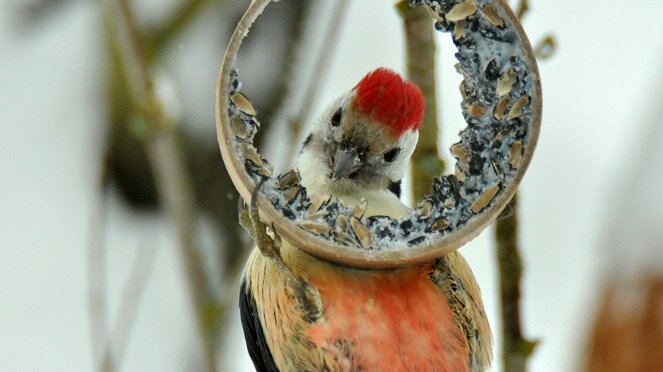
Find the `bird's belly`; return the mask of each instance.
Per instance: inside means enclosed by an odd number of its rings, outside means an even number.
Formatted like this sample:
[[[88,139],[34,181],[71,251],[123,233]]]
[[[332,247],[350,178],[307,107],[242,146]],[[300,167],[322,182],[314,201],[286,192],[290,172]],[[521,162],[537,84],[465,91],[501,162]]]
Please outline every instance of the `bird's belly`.
[[[321,350],[331,355],[337,370],[390,371],[466,371],[468,367],[468,348],[466,339],[459,329],[446,299],[429,277],[430,267],[421,267],[412,269],[389,272],[339,270],[321,271],[308,279],[319,290],[324,310],[324,316],[304,332],[307,337]]]

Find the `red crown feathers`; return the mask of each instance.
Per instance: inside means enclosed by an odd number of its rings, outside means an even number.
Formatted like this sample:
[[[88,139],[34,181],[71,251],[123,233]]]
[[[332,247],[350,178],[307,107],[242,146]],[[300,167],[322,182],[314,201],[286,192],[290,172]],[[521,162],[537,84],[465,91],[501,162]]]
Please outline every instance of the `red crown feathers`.
[[[386,68],[378,68],[365,76],[356,86],[356,93],[351,106],[371,119],[389,127],[391,135],[400,136],[406,131],[418,129],[424,117],[425,101],[420,88],[414,84],[406,81],[396,72]]]

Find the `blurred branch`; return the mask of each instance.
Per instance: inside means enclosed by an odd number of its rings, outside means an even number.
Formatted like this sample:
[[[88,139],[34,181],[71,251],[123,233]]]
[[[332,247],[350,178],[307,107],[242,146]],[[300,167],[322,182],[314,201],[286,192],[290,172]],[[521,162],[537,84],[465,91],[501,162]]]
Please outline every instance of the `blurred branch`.
[[[523,338],[521,327],[520,306],[520,286],[523,269],[517,239],[518,230],[517,201],[518,196],[514,195],[511,204],[514,212],[509,216],[496,222],[495,236],[497,249],[502,322],[502,355],[504,366],[504,371],[513,372],[527,371],[526,364],[537,343]]]
[[[520,0],[515,12],[516,17],[522,21],[522,20],[524,16],[530,9],[528,0]]]
[[[557,46],[555,38],[551,34],[547,35],[534,46],[535,57],[539,60],[545,60],[553,57],[557,49]]]
[[[103,358],[101,366],[101,371],[108,372],[118,369],[124,355],[128,342],[128,337],[133,327],[142,296],[149,280],[150,275],[154,266],[156,255],[156,249],[151,246],[149,248],[139,249],[136,255],[131,271],[130,276],[126,283],[119,307],[117,318],[116,318],[111,336],[106,344]]]
[[[196,246],[194,237],[195,225],[195,201],[182,150],[172,121],[168,118],[160,101],[156,94],[143,43],[145,39],[136,23],[127,0],[106,0],[105,10],[107,30],[120,57],[120,62],[129,82],[129,89],[136,113],[146,121],[144,144],[150,164],[155,177],[159,196],[164,202],[166,213],[173,221],[176,228],[179,249],[195,312],[204,349],[208,371],[214,371],[216,367],[217,322],[217,300],[207,279],[201,253]]]
[[[415,201],[421,200],[425,195],[430,193],[434,177],[441,175],[444,171],[445,164],[438,154],[437,142],[439,139],[437,115],[437,98],[435,86],[436,80],[436,60],[435,56],[436,48],[433,32],[432,22],[429,14],[421,7],[411,7],[407,0],[402,0],[397,4],[397,8],[403,20],[405,33],[407,66],[407,78],[421,88],[426,104],[424,120],[419,129],[419,142],[412,157],[413,197]]]
[[[158,52],[164,49],[171,40],[180,35],[182,31],[201,11],[210,1],[208,0],[184,0],[165,22],[150,33],[153,41],[153,48],[151,48],[154,52]],[[217,0],[217,2],[221,2],[224,0]]]
[[[329,20],[326,32],[321,43],[322,47],[315,62],[309,83],[306,88],[306,92],[303,96],[305,101],[300,105],[301,109],[297,115],[292,119],[289,126],[290,130],[290,143],[297,143],[299,139],[301,131],[305,124],[311,121],[311,112],[319,96],[322,86],[326,79],[330,63],[337,48],[338,40],[345,16],[349,7],[349,0],[339,0],[334,3],[335,7]],[[292,163],[298,147],[296,146],[288,146],[288,154],[286,154],[287,163]],[[290,87],[286,92],[293,91]]]

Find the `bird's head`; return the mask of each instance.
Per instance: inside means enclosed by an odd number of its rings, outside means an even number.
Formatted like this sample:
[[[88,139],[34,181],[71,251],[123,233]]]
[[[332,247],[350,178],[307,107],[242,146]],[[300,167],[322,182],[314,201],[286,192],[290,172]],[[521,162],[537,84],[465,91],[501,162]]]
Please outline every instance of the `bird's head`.
[[[393,189],[404,176],[407,165],[418,140],[418,128],[424,117],[424,99],[420,89],[415,85],[406,81],[394,71],[384,68],[379,68],[369,73],[350,91],[337,99],[322,115],[303,144],[297,163],[304,182],[331,193],[353,194],[369,189]]]

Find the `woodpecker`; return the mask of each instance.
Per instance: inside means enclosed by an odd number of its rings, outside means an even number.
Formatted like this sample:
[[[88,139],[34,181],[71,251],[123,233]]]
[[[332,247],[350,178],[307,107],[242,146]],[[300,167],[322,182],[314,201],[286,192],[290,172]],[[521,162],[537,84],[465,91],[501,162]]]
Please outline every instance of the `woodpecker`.
[[[492,338],[478,286],[468,264],[457,251],[428,264],[394,270],[370,270],[347,267],[316,258],[282,241],[279,258],[269,257],[254,249],[245,269],[240,290],[240,311],[247,347],[257,371],[482,371],[487,369],[491,360]],[[392,70],[380,68],[367,74],[355,87],[332,103],[321,116],[303,143],[296,161],[302,183],[310,194],[317,192],[337,197],[346,205],[354,205],[363,200],[368,201],[366,216],[381,215],[399,218],[411,210],[400,201],[401,182],[418,139],[418,128],[424,117],[424,100],[420,89]]]

